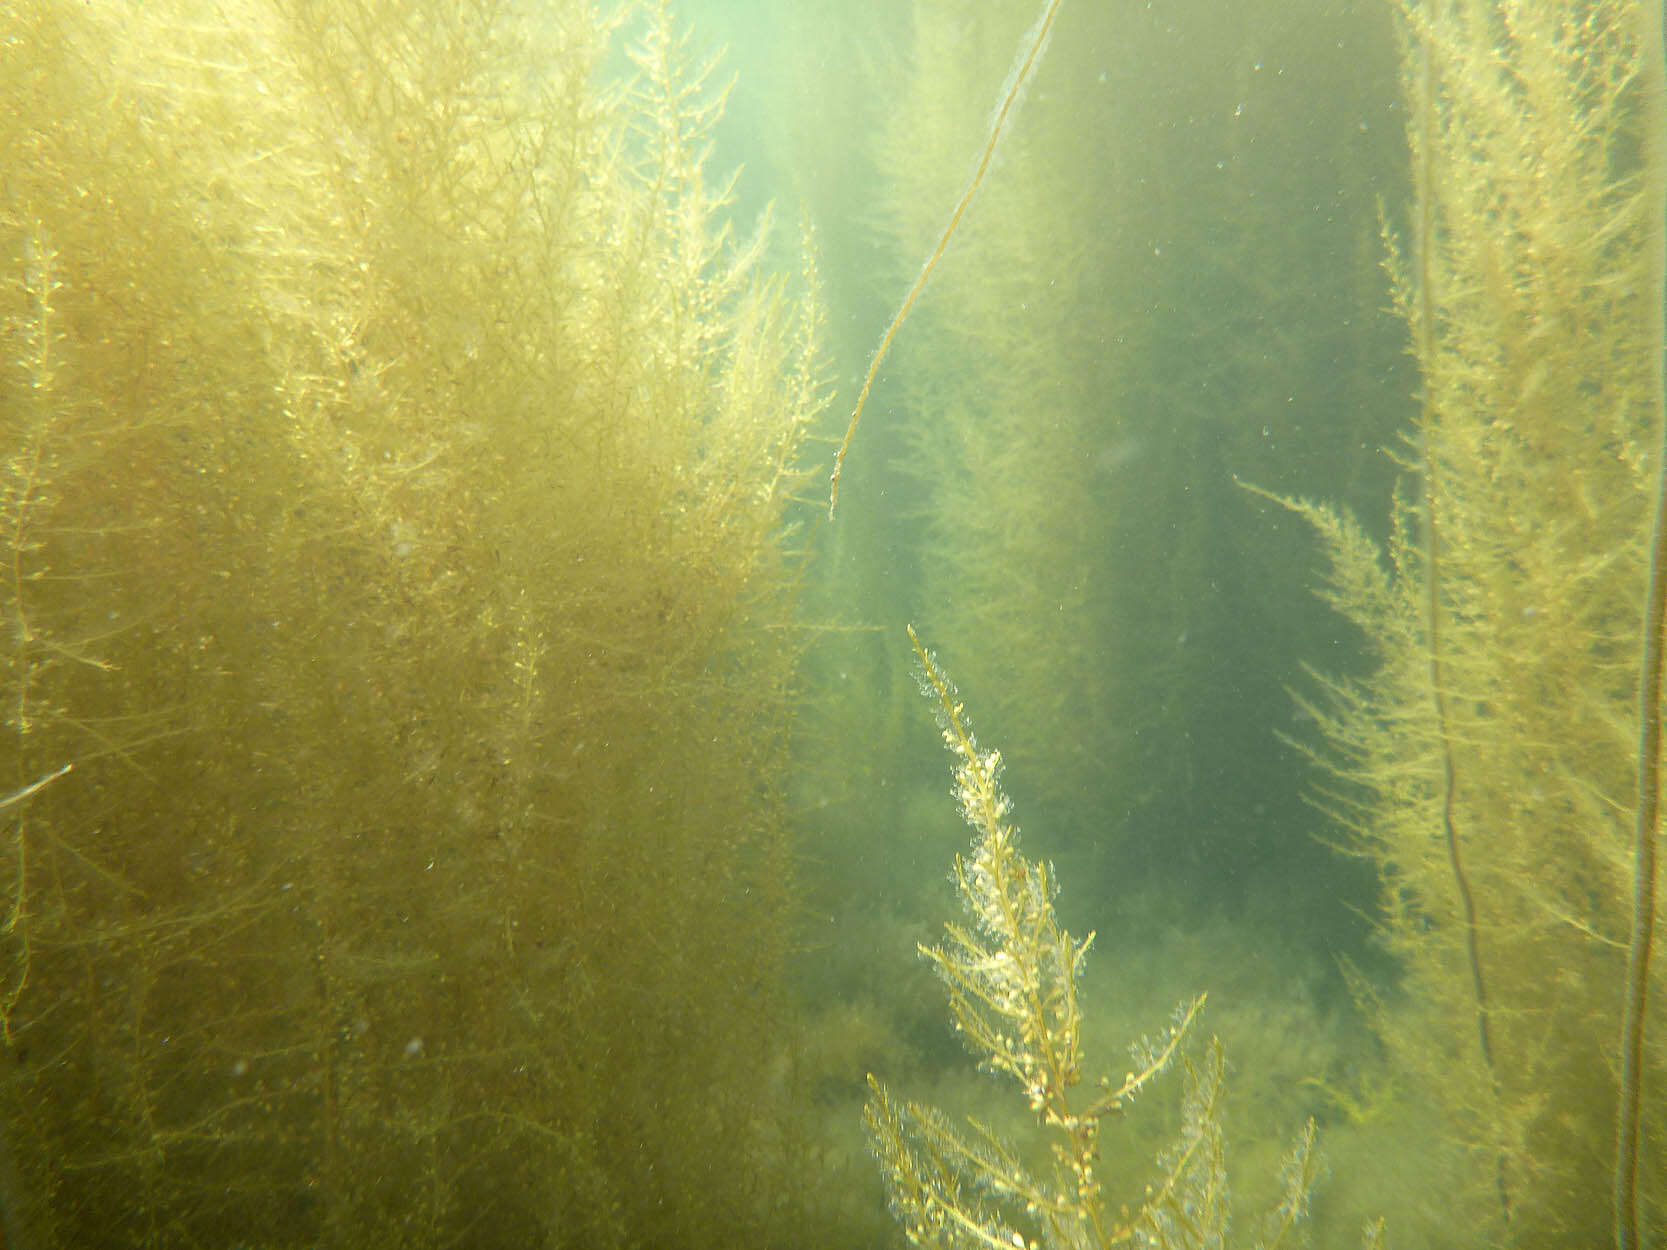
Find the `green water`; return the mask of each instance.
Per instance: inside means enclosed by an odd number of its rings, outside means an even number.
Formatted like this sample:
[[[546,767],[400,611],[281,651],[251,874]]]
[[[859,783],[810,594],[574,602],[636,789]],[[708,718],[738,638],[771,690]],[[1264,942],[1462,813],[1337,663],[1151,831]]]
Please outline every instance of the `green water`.
[[[1100,1133],[1107,1218],[1133,1220],[1176,1164],[1186,1068],[1220,1037],[1234,1244],[1255,1245],[1291,1141],[1312,1118],[1324,1166],[1297,1234],[1349,1246],[1381,1215],[1390,1246],[1579,1245],[1606,1241],[1634,781],[1636,650],[1657,416],[1649,400],[1643,100],[1627,2],[1453,5],[1418,47],[1398,5],[1332,0],[1108,4],[1069,0],[1003,114],[1038,15],[1035,0],[693,0],[604,23],[583,3],[26,4],[0,21],[4,375],[0,378],[4,647],[0,1214],[6,1246],[888,1246],[902,1243],[862,1121],[870,1083],[988,1124],[1044,1172],[1052,1156],[1011,1080],[978,1071],[920,948],[962,919],[949,873],[969,840],[905,627],[912,624],[956,683],[984,747],[1000,747],[1024,854],[1052,864],[1062,925],[1095,940],[1080,983],[1084,1078],[1122,1080],[1134,1044],[1206,993],[1182,1062]],[[827,481],[871,359],[925,263],[931,271],[880,364],[828,518]],[[1644,1226],[1659,1227],[1661,1048],[1645,1062]],[[1333,514],[1359,520],[1357,544],[1315,534]],[[1456,902],[1467,864],[1480,903],[1469,923]],[[1418,338],[1420,289],[1439,328]]]

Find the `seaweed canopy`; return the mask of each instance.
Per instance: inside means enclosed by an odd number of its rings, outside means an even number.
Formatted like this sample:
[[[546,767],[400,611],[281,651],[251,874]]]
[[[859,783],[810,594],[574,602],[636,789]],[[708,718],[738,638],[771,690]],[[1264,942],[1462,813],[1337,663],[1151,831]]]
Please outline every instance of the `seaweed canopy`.
[[[1288,500],[1317,525],[1333,564],[1325,597],[1364,631],[1378,664],[1365,682],[1326,681],[1309,707],[1331,747],[1318,753],[1336,781],[1322,798],[1358,850],[1378,863],[1384,886],[1385,931],[1416,992],[1391,1009],[1360,986],[1397,1058],[1448,1116],[1465,1148],[1454,1160],[1456,1200],[1472,1224],[1500,1244],[1607,1242],[1618,1104],[1636,1095],[1639,1072],[1662,1072],[1660,1044],[1635,1048],[1636,1070],[1619,1089],[1615,987],[1627,981],[1625,916],[1634,910],[1634,833],[1651,826],[1657,747],[1637,732],[1659,716],[1638,637],[1660,634],[1639,607],[1659,600],[1659,539],[1651,540],[1661,416],[1659,88],[1642,108],[1636,85],[1659,77],[1643,59],[1660,11],[1628,0],[1571,6],[1504,2],[1400,6],[1415,194],[1409,240],[1388,229],[1390,278],[1424,386],[1407,462],[1418,488],[1397,504],[1387,554],[1332,508]],[[1659,1151],[1642,1189],[1662,1193]]]
[[[760,272],[760,237],[734,238],[701,163],[718,101],[662,4],[640,5],[624,27],[582,3],[499,0],[159,0],[135,7],[23,0],[0,13],[0,138],[10,156],[0,199],[0,588],[0,760],[0,1014],[6,1029],[0,1200],[15,1245],[586,1245],[772,1243],[792,1209],[783,1084],[757,1081],[773,1051],[791,895],[778,776],[797,652],[787,520],[802,436],[821,405],[814,289]],[[629,80],[603,84],[619,41],[631,52]]]

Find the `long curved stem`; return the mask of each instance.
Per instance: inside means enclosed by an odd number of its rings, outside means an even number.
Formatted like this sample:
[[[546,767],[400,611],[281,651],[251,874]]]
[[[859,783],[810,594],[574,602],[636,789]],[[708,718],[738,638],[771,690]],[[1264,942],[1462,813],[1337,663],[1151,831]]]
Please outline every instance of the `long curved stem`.
[[[1028,43],[1021,45],[1020,59],[1016,61],[1004,93],[994,115],[989,135],[971,180],[954,208],[937,244],[884,334],[870,362],[830,477],[830,501],[828,515],[831,521],[837,506],[842,468],[879,369],[897,334],[943,254],[989,169],[999,140],[1016,108],[1024,87],[1042,55],[1062,0],[1047,0]]]
[[[1639,733],[1634,878],[1634,901],[1623,1018],[1614,1195],[1615,1237],[1618,1250],[1632,1250],[1638,1244],[1637,1179],[1645,1023],[1656,900],[1656,869],[1662,722],[1663,628],[1667,610],[1667,377],[1667,212],[1667,68],[1664,64],[1663,12],[1659,0],[1642,0],[1638,3],[1640,72],[1645,98],[1645,211],[1648,221],[1652,346],[1651,393],[1647,399],[1662,440],[1657,452],[1656,506],[1650,545],[1649,578],[1643,625],[1643,651],[1639,687]]]
[[[1420,39],[1417,79],[1419,148],[1415,172],[1417,217],[1414,256],[1417,272],[1416,346],[1424,372],[1419,428],[1422,449],[1423,523],[1426,629],[1429,648],[1429,675],[1442,757],[1442,822],[1445,845],[1461,909],[1466,950],[1471,977],[1479,1050],[1497,1094],[1498,1084],[1490,1027],[1490,1011],[1481,955],[1477,911],[1456,826],[1457,774],[1450,731],[1440,598],[1441,550],[1438,510],[1440,479],[1435,444],[1437,419],[1431,373],[1436,367],[1432,254],[1436,219],[1432,170],[1435,127],[1434,76],[1431,59],[1429,30]],[[1498,1159],[1498,1185],[1503,1215],[1509,1222],[1511,1205],[1503,1151]]]

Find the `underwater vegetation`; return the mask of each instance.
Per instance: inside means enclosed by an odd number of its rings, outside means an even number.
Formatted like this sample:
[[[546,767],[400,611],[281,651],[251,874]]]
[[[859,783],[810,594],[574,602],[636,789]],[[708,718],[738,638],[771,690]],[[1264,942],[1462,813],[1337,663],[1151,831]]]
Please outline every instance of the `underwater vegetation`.
[[[1070,7],[1045,5],[1029,27],[992,20],[968,24],[965,5],[931,0],[911,6],[906,20],[912,57],[897,69],[901,105],[881,131],[882,222],[900,286],[928,259],[933,275],[891,351],[892,402],[901,410],[899,492],[907,519],[921,529],[924,552],[913,608],[935,637],[966,659],[967,674],[988,674],[992,716],[1009,729],[1016,761],[1043,794],[1079,795],[1090,809],[1100,797],[1083,743],[1120,743],[1110,710],[1123,705],[1107,618],[1119,583],[1105,539],[1104,443],[1120,438],[1120,413],[1108,409],[1108,378],[1122,361],[1100,321],[1081,315],[1096,302],[1110,263],[1107,243],[1091,228],[1094,198],[1077,165],[1083,154],[1070,140],[1085,123],[1077,98],[1046,93],[1039,84],[1073,56],[1070,46],[1052,46],[1053,26]],[[958,203],[947,235],[941,207],[955,202],[969,157],[982,169],[994,150],[996,164],[970,205]],[[1098,697],[1073,700],[1072,684],[1090,684]]]
[[[1664,1225],[1662,962],[1653,948],[1662,573],[1663,128],[1659,11],[1636,0],[1417,0],[1133,6],[955,0],[761,6],[788,79],[823,75],[781,127],[839,263],[830,319],[815,260],[734,206],[755,185],[716,176],[726,90],[660,0],[20,0],[0,6],[0,1226],[5,1246],[854,1246],[892,1239],[986,1247],[1352,1243],[1366,1210],[1434,1245],[1651,1245]],[[979,745],[942,666],[914,643],[973,837],[947,885],[925,831],[951,822],[928,786],[898,619],[920,620],[1002,728],[1004,755]],[[1309,553],[1243,521],[1268,499],[1267,524],[1319,535],[1332,571],[1315,606],[1294,582]],[[813,457],[831,323],[854,399]],[[1004,762],[1053,841],[1061,867],[1027,856],[1010,817]],[[1343,870],[1294,813],[1305,766]],[[1318,971],[1257,948],[1305,927]],[[1290,722],[1284,774],[1242,747]],[[1314,674],[1288,713],[1282,656],[1306,653]],[[1096,1048],[1154,1024],[1125,1060]]]
[[[1526,5],[1478,3],[1398,6],[1414,200],[1407,230],[1386,226],[1388,282],[1422,379],[1419,412],[1398,462],[1417,489],[1398,501],[1386,549],[1334,507],[1286,499],[1318,528],[1334,559],[1327,600],[1360,628],[1377,668],[1368,678],[1325,677],[1301,710],[1330,742],[1306,745],[1333,780],[1316,798],[1342,831],[1342,848],[1375,864],[1385,887],[1378,932],[1405,972],[1393,988],[1349,965],[1350,985],[1419,1097],[1444,1110],[1454,1212],[1477,1244],[1632,1244],[1659,1219],[1661,1042],[1644,1026],[1651,974],[1659,723],[1660,535],[1648,523],[1662,493],[1660,15],[1635,4]],[[915,460],[934,494],[940,604],[969,585],[977,646],[998,650],[1038,631],[1033,620],[1009,629],[982,604],[1077,609],[1070,596],[1012,592],[1065,565],[1085,584],[1068,542],[1039,542],[1051,558],[1006,561],[1063,493],[1060,479],[1087,456],[1042,453],[1053,470],[1015,467],[1024,448],[1050,447],[1065,422],[1010,421],[1000,374],[1045,394],[1072,371],[1010,368],[1023,351],[1057,350],[1064,335],[1004,341],[971,283],[944,324],[984,345],[991,377],[972,384],[935,372],[919,383],[919,409],[930,414]],[[1084,1191],[1038,1183],[985,1128],[964,1139],[938,1114],[898,1102],[878,1087],[869,1114],[897,1214],[916,1242],[1027,1244],[997,1210],[1005,1199],[1033,1217],[1072,1210],[1081,1227],[1043,1226],[1043,1240],[1089,1243]],[[1068,990],[1081,948],[1064,946],[1051,919],[1005,933],[992,925],[979,873],[962,864],[955,880],[989,945],[959,930],[927,953],[949,985],[956,1022],[994,1069],[1019,1077],[1042,1124],[1063,1130],[1061,1176],[1088,1154],[1033,1080],[1047,1029],[1076,1018]],[[1049,950],[1051,981],[1027,983],[1040,1008],[1027,1019],[1002,969],[1028,966],[1004,941]],[[1034,271],[1003,253],[1046,208],[1002,218],[993,287]],[[1022,716],[1043,707],[1024,658],[991,666],[1016,675]],[[1078,680],[1068,646],[1043,645],[1032,653]],[[1073,1073],[1075,1039],[1064,1029],[1056,1049]],[[1098,742],[1100,735],[1064,730],[1057,742]],[[982,438],[998,457],[969,454]]]
[[[1387,230],[1391,285],[1422,380],[1418,419],[1401,455],[1414,489],[1397,499],[1387,548],[1328,505],[1288,501],[1314,523],[1332,562],[1325,598],[1361,629],[1376,665],[1361,681],[1328,676],[1305,706],[1322,730],[1332,783],[1319,798],[1344,832],[1345,848],[1376,863],[1383,883],[1381,932],[1406,972],[1393,995],[1357,976],[1356,988],[1400,1066],[1449,1117],[1464,1220],[1486,1243],[1504,1245],[1637,1244],[1638,1226],[1660,1227],[1664,1185],[1661,1099],[1667,1048],[1640,1013],[1647,988],[1661,995],[1660,962],[1647,971],[1654,893],[1655,788],[1659,757],[1660,525],[1651,536],[1662,468],[1661,351],[1662,112],[1659,10],[1629,3],[1558,5],[1475,2],[1400,6],[1414,197],[1407,230]]]
[[[953,879],[973,926],[948,925],[944,944],[920,948],[947,989],[956,1029],[986,1069],[1014,1081],[1050,1145],[1051,1174],[1044,1180],[1028,1166],[1022,1153],[976,1119],[962,1132],[934,1108],[896,1099],[877,1079],[865,1117],[896,1215],[912,1245],[955,1247],[1202,1247],[1223,1245],[1231,1218],[1220,1107],[1226,1063],[1217,1039],[1195,1047],[1192,1035],[1205,1002],[1203,994],[1177,1007],[1169,1027],[1130,1046],[1130,1070],[1120,1079],[1105,1075],[1082,1091],[1085,1061],[1077,983],[1094,935],[1076,940],[1060,926],[1052,905],[1058,886],[1049,865],[1023,856],[1000,782],[1002,753],[979,747],[956,689],[910,628],[924,694],[932,703],[946,744],[956,761],[954,795],[975,836],[970,855],[957,856]],[[1102,1179],[1099,1140],[1104,1124],[1126,1115],[1137,1097],[1176,1065],[1184,1075],[1180,1134],[1143,1181]],[[1255,1244],[1271,1250],[1286,1244],[1305,1217],[1319,1170],[1312,1118],[1281,1165],[1282,1197]],[[1382,1224],[1366,1229],[1366,1245],[1381,1245]]]
[[[1306,557],[1249,531],[1228,471],[1283,473],[1295,447],[1323,462],[1331,482],[1350,453],[1369,462],[1399,415],[1364,411],[1372,426],[1340,421],[1318,386],[1382,388],[1380,362],[1398,359],[1389,320],[1353,314],[1381,303],[1371,185],[1333,204],[1332,182],[1393,159],[1390,133],[1335,140],[1305,112],[1253,132],[1264,158],[1218,166],[1223,136],[1208,120],[1234,99],[1219,81],[1238,60],[1209,7],[1121,15],[1101,6],[1065,4],[998,141],[994,161],[893,342],[868,415],[854,444],[834,541],[850,541],[868,513],[882,514],[906,572],[882,607],[913,619],[961,659],[961,680],[985,690],[1016,771],[1041,801],[1074,869],[1079,855],[1109,887],[1153,868],[1151,848],[1207,836],[1219,858],[1264,863],[1240,832],[1303,846],[1300,769],[1275,773],[1266,706],[1284,704],[1278,666],[1331,626],[1300,592]],[[887,266],[865,284],[877,337],[943,237],[944,217],[985,149],[1012,70],[1034,47],[1037,4],[920,0],[899,13],[869,94],[893,102],[878,117],[872,205]],[[1302,33],[1312,20],[1269,8],[1233,22],[1235,34],[1313,75]],[[1300,438],[1290,427],[1293,392],[1319,409]],[[1324,198],[1325,215],[1293,216],[1288,201]],[[862,340],[849,371],[855,391],[873,344]],[[1342,23],[1355,48],[1372,26],[1354,16]],[[1294,630],[1292,601],[1307,609],[1312,626]],[[1290,815],[1284,821],[1253,816],[1258,802]],[[1313,34],[1315,63],[1334,42]],[[1387,76],[1394,56],[1372,52]],[[1342,93],[1328,78],[1321,101]]]
[[[789,1217],[790,1081],[779,1066],[792,880],[780,791],[798,650],[790,504],[804,432],[823,404],[814,273],[773,277],[760,266],[766,229],[736,232],[704,163],[720,98],[659,3],[606,17],[590,4],[463,0],[253,0],[105,5],[23,0],[0,14],[0,470],[0,730],[0,1210],[9,1247],[765,1244]]]
[[[998,144],[1030,78],[1045,51],[1062,0],[1046,0],[1032,32],[1021,42],[1019,55],[1010,72],[992,118],[990,129],[972,176],[955,205],[937,243],[883,335],[866,369],[846,432],[836,454],[830,480],[829,519],[837,510],[840,475],[876,377],[898,332],[956,232],[968,208],[988,172]]]

